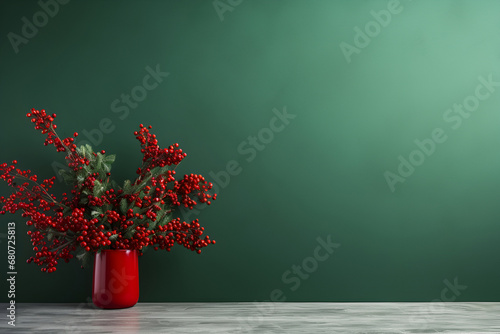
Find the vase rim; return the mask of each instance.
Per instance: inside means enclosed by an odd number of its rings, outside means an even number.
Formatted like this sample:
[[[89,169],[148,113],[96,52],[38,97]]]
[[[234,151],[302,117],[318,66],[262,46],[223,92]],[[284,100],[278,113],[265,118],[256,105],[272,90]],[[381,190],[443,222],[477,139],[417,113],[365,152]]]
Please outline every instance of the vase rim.
[[[111,251],[115,252],[119,251],[118,252],[122,251],[123,253],[123,251],[127,252],[132,251],[138,251],[134,249],[102,249],[104,250],[100,250],[100,252]]]

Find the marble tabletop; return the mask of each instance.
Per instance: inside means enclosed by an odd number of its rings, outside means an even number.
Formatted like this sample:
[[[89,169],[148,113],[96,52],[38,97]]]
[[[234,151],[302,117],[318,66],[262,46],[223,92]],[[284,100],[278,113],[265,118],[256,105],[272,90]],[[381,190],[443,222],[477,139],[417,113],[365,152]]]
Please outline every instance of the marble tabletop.
[[[3,316],[0,325],[1,333],[121,333],[305,333],[309,334],[322,333],[356,333],[360,334],[395,333],[500,333],[500,303],[292,303],[139,303],[131,308],[115,310],[104,310],[93,307],[90,303],[74,304],[38,304],[22,303],[16,304],[15,328],[7,324],[9,319]],[[7,304],[2,304],[2,309],[6,312]]]

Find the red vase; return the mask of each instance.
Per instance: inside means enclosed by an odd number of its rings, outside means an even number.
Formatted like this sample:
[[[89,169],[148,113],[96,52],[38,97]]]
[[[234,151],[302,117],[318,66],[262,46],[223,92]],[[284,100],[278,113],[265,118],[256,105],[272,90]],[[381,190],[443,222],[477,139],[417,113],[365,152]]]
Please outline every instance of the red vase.
[[[114,309],[131,307],[135,305],[139,298],[139,291],[138,254],[136,250],[103,250],[95,255],[93,278],[93,291],[92,298],[93,302],[97,307],[105,309]]]

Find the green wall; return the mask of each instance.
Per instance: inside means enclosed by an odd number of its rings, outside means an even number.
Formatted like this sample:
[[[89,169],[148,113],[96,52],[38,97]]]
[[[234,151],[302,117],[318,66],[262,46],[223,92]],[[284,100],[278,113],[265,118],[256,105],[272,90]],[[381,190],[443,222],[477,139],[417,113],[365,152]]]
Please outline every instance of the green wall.
[[[42,145],[43,139],[24,115],[33,107],[56,113],[61,136],[89,132],[98,148],[119,155],[112,174],[118,181],[133,177],[142,157],[133,133],[140,123],[152,124],[162,147],[178,142],[188,155],[177,171],[200,173],[216,182],[220,198],[208,209],[195,214],[217,244],[198,255],[178,247],[170,253],[148,251],[140,260],[140,301],[260,301],[274,299],[293,301],[500,301],[500,40],[499,1],[326,1],[219,0],[217,10],[212,1],[71,1],[60,5],[53,17],[41,14],[42,6],[34,1],[2,1],[0,5],[0,41],[1,161],[19,160],[19,168],[31,169],[45,179],[55,175],[50,163],[63,161],[63,156]],[[37,266],[24,263],[32,253],[22,216],[1,215],[1,233],[6,233],[9,220],[17,223],[17,302],[84,302],[91,294],[92,268],[81,270],[77,261],[60,265],[56,274],[42,274]],[[145,83],[151,90],[142,89],[144,76],[158,68],[161,74]],[[7,262],[5,234],[2,235],[0,262]],[[334,244],[328,254],[318,240],[329,241]],[[54,191],[59,194],[68,188],[58,182]],[[36,33],[26,25],[35,21],[39,24]],[[10,189],[2,182],[0,194],[7,195]],[[121,101],[133,92],[138,101]],[[3,283],[0,293],[6,301],[7,286]],[[289,117],[283,120],[276,117],[286,111]],[[101,122],[107,123],[104,132],[98,130]]]

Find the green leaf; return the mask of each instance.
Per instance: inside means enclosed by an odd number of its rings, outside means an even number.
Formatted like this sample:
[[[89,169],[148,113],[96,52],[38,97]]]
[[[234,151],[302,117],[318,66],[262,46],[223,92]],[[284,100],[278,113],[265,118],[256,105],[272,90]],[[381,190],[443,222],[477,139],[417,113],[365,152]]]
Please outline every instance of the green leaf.
[[[165,215],[162,219],[160,216],[161,221],[159,221],[158,225],[163,226],[165,225],[172,220],[172,214],[169,214]]]
[[[67,216],[71,215],[72,211],[70,207],[65,207],[63,210],[63,216]]]
[[[96,163],[96,167],[100,169],[103,162],[103,155],[100,153],[97,154]]]
[[[77,175],[76,179],[79,184],[83,183],[85,181],[85,177],[81,174],[80,173],[78,174]]]
[[[114,234],[110,236],[109,239],[109,240],[114,241],[118,238],[118,234]]]
[[[53,238],[54,236],[54,233],[50,231],[47,233],[47,238],[50,242]]]
[[[158,224],[158,223],[160,219],[159,218],[154,221],[150,221],[149,224],[148,230],[152,230],[155,229]]]
[[[171,167],[167,165],[168,166],[161,167],[160,169],[160,173],[158,174],[165,174],[170,168]]]
[[[80,260],[82,264],[82,267],[87,267],[90,261],[91,256],[90,252],[83,250],[83,252],[77,255],[78,260]]]
[[[132,238],[136,231],[134,226],[135,224],[133,225],[126,230],[124,234],[124,238],[130,239],[131,238]]]
[[[92,213],[91,214],[92,218],[96,218],[100,216],[102,213],[102,212],[94,210],[90,212]]]
[[[116,157],[117,156],[113,154],[111,155],[107,155],[104,157],[104,161],[109,164],[111,164],[115,161]]]
[[[126,214],[126,213],[128,209],[128,202],[124,197],[120,202],[120,209],[122,213],[122,214]]]
[[[154,175],[150,174],[146,177],[146,178],[142,180],[140,184],[136,185],[133,188],[132,186],[131,192],[134,193],[140,192],[148,183],[148,182],[152,177]]]
[[[91,161],[94,159],[92,147],[90,145],[86,144],[87,145],[81,145],[81,146],[77,148],[77,152],[79,155],[88,159]]]
[[[103,194],[104,190],[104,186],[102,184],[99,180],[95,180],[94,183],[93,194],[95,197],[99,197]]]
[[[104,162],[101,166],[105,173],[109,173],[111,170],[111,165],[107,163]]]
[[[101,158],[98,157],[98,160],[99,168],[103,169],[105,173],[109,173],[111,170],[111,166],[114,161],[115,161],[116,155],[100,155],[103,157]]]
[[[64,169],[59,169],[58,171],[59,175],[63,176],[64,177],[66,175],[71,175],[71,174],[68,170]]]
[[[73,184],[74,182],[74,177],[73,173],[71,173],[64,169],[60,169],[58,172],[60,176],[61,175],[63,179],[66,184]]]
[[[84,145],[81,145],[81,146],[77,148],[77,153],[81,156],[85,156],[86,152],[86,149]]]
[[[131,192],[131,181],[129,180],[125,180],[124,183],[123,190],[124,194],[130,194]]]

